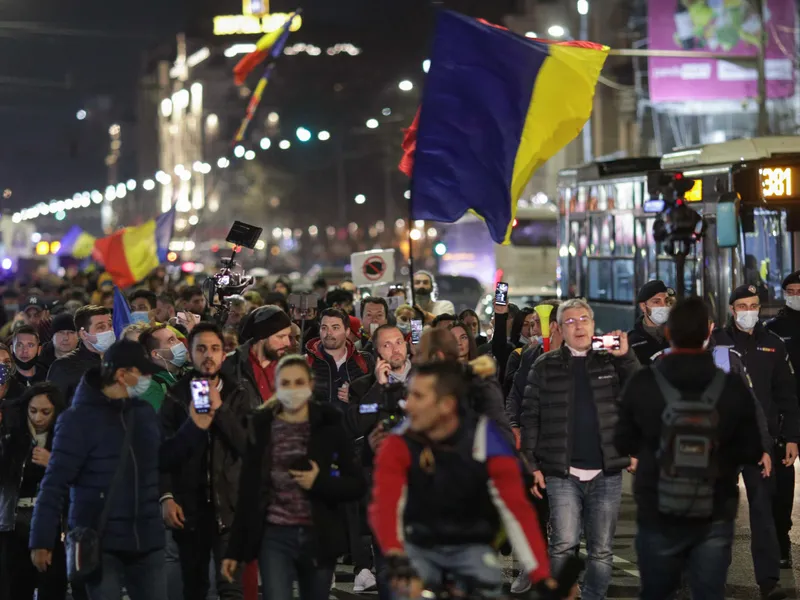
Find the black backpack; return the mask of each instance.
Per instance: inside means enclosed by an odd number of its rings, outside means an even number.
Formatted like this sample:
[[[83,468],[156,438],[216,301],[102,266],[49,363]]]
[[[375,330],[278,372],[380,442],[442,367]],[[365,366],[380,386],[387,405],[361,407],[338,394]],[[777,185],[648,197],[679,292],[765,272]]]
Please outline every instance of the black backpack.
[[[718,431],[719,417],[717,405],[725,386],[726,374],[719,369],[698,400],[686,400],[681,392],[672,385],[654,365],[651,369],[666,405],[662,417],[661,443],[657,458],[660,468],[658,486],[658,511],[666,515],[693,518],[710,518],[713,512],[714,486],[719,475],[718,452]]]

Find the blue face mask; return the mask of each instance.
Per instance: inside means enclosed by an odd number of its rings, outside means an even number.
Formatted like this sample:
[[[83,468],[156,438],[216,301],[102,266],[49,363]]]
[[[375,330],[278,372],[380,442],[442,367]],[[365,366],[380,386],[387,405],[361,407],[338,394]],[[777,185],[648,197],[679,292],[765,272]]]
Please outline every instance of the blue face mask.
[[[149,316],[148,312],[144,311],[137,311],[131,313],[131,324],[140,323],[149,323]]]
[[[133,386],[126,386],[127,393],[130,398],[139,398],[147,392],[149,388],[152,383],[152,379],[150,376],[140,375],[138,378],[137,383]]]
[[[182,367],[186,363],[187,355],[187,350],[184,344],[179,342],[170,349],[173,358],[169,361],[175,366],[178,367]]]

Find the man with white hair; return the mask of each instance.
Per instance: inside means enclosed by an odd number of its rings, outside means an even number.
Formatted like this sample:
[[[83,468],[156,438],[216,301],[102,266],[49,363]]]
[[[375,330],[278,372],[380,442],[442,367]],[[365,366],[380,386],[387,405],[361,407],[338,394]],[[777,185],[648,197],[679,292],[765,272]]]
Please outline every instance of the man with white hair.
[[[423,311],[425,318],[425,323],[430,324],[436,316],[446,314],[457,314],[453,303],[447,300],[437,300],[438,289],[434,275],[428,271],[421,270],[415,272],[413,277],[414,297],[417,307]]]
[[[551,530],[549,550],[553,572],[559,572],[568,558],[578,552],[582,533],[586,539],[588,559],[582,594],[583,600],[599,600],[605,597],[612,575],[613,543],[621,499],[623,469],[635,470],[636,461],[627,456],[620,456],[614,445],[614,434],[619,412],[619,395],[624,384],[639,367],[638,359],[630,349],[625,332],[615,331],[606,334],[619,337],[619,348],[612,350],[592,350],[592,342],[595,326],[592,308],[584,299],[571,299],[562,303],[557,309],[557,321],[564,340],[562,348],[541,356],[530,371],[524,394],[520,418],[522,447],[534,471],[534,494],[541,499],[546,492],[549,501]]]

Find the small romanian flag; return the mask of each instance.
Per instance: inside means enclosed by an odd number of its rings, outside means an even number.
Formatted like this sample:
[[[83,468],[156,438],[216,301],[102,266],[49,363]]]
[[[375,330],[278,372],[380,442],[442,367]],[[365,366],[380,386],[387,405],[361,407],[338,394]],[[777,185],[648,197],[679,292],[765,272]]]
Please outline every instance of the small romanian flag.
[[[169,243],[172,236],[175,217],[174,208],[168,212],[139,226],[123,229],[110,236],[96,240],[95,247],[100,259],[111,276],[115,285],[123,289],[131,286],[142,280],[152,271],[166,261]]]
[[[609,49],[589,42],[553,43],[525,38],[502,28],[448,11],[439,14],[417,129],[412,125],[404,142],[405,155],[399,168],[411,175],[412,219],[454,222],[471,210],[484,219],[496,243],[509,243],[517,203],[533,173],[577,136],[591,115],[595,88]]]
[[[236,85],[243,85],[249,74],[269,57],[276,58],[275,53],[282,52],[291,27],[297,13],[295,12],[288,16],[283,26],[270,33],[265,34],[257,43],[254,51],[244,56],[237,64],[234,68],[234,81]]]
[[[79,226],[73,226],[62,239],[60,248],[58,254],[62,256],[72,256],[77,259],[83,259],[89,257],[93,251],[96,238],[82,230]]]

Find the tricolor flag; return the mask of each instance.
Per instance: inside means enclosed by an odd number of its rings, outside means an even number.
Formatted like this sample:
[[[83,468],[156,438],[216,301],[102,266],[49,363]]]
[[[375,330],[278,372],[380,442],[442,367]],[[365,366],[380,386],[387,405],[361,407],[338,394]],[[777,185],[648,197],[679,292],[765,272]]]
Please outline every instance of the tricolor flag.
[[[243,85],[249,74],[269,57],[276,58],[282,53],[289,35],[292,24],[297,15],[297,11],[288,16],[283,26],[272,32],[266,34],[257,42],[255,50],[242,58],[233,69],[235,85]]]
[[[609,49],[589,42],[552,43],[544,40],[531,40],[499,27],[448,11],[442,11],[438,19],[417,129],[412,124],[404,142],[405,155],[399,168],[411,175],[412,219],[454,222],[471,210],[484,219],[496,243],[509,243],[518,200],[534,172],[578,135],[591,114],[595,88]]]
[[[122,332],[132,321],[130,307],[127,299],[119,287],[115,285],[114,289],[112,319],[113,328],[117,339],[121,339]]]
[[[140,281],[161,264],[165,262],[169,244],[173,231],[175,212],[174,208],[168,212],[139,226],[123,229],[110,236],[96,240],[95,248],[108,273],[111,274],[114,284],[120,288],[127,288]]]
[[[96,239],[95,237],[83,231],[78,225],[72,227],[62,239],[60,248],[58,254],[64,256],[72,256],[77,259],[81,259],[89,257],[92,253]]]

